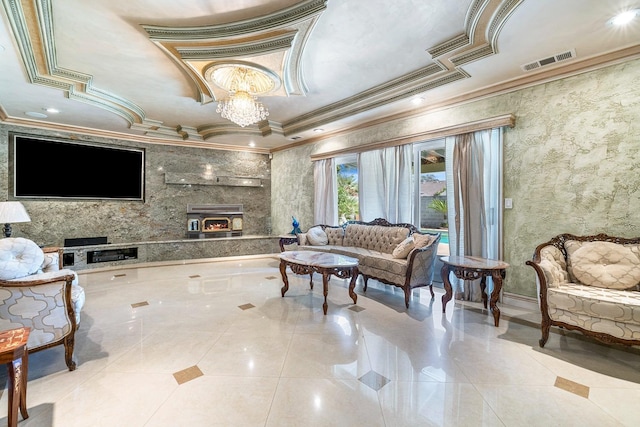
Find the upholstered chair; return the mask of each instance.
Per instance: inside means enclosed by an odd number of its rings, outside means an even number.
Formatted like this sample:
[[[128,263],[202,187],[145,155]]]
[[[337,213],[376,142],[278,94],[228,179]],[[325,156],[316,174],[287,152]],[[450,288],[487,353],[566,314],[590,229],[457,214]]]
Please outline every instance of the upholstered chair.
[[[80,313],[85,300],[84,289],[78,285],[78,279],[75,272],[62,266],[62,248],[41,248],[32,241],[24,238],[0,238],[0,330],[6,330],[24,326],[31,328],[27,346],[29,354],[63,343],[65,350],[65,361],[70,371],[77,367],[73,359],[74,335],[80,323]]]

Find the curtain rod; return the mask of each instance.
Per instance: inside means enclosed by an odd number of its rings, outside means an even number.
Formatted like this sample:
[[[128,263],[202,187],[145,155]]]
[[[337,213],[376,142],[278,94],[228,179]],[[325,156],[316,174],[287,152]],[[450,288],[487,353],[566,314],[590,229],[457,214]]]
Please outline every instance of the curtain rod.
[[[508,114],[480,120],[446,127],[376,142],[356,146],[318,154],[310,155],[311,161],[321,160],[347,154],[354,154],[377,149],[391,147],[441,138],[458,135],[471,132],[502,127],[509,127],[511,128],[515,126],[515,116],[512,114]]]

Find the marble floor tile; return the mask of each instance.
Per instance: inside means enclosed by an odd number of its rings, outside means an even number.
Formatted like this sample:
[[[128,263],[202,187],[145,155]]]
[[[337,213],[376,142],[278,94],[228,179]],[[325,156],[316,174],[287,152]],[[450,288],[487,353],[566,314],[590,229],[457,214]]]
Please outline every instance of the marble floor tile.
[[[493,327],[493,317],[480,303],[451,301],[442,313],[442,288],[435,288],[435,299],[426,287],[414,290],[407,310],[402,290],[370,279],[366,293],[359,278],[356,287],[357,305],[349,298],[347,281],[335,278],[329,281],[327,316],[322,311],[323,296],[321,276],[313,275],[314,289],[309,288],[309,277],[288,273],[290,288],[283,298],[278,259],[270,255],[245,259],[218,259],[184,263],[163,263],[79,272],[80,285],[85,288],[86,302],[75,338],[76,371],[69,372],[64,361],[64,347],[57,346],[30,355],[27,398],[30,419],[20,421],[20,427],[125,426],[129,427],[200,426],[364,426],[404,427],[411,426],[640,426],[640,349],[600,344],[577,333],[553,328],[545,348],[540,348],[539,312],[534,303],[530,309],[499,304],[502,314],[499,327]],[[0,425],[7,423],[6,370],[0,370]]]

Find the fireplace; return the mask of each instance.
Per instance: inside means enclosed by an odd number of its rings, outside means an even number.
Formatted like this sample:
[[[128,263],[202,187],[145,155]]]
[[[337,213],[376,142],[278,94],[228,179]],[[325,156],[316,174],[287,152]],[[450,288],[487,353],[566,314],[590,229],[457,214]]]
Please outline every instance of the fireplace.
[[[243,227],[243,205],[212,204],[194,205],[189,204],[187,207],[187,228],[186,233],[188,238],[207,238],[224,237],[241,236]]]

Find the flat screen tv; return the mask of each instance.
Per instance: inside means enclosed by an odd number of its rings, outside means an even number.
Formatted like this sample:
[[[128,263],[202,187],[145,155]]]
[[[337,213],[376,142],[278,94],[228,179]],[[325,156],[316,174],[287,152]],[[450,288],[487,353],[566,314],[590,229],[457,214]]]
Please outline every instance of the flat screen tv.
[[[144,201],[144,150],[91,144],[65,140],[47,139],[33,136],[13,135],[13,185],[15,198],[103,199]]]

